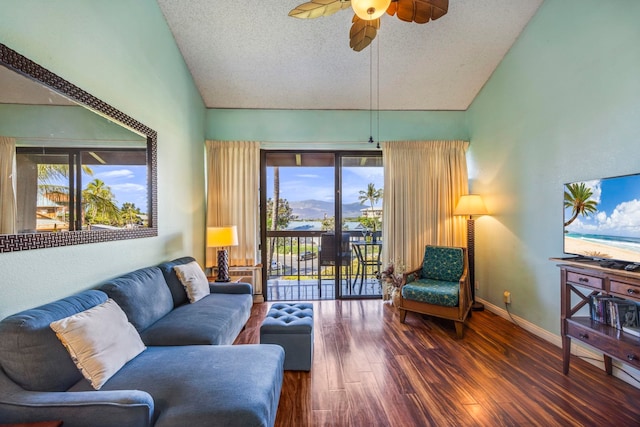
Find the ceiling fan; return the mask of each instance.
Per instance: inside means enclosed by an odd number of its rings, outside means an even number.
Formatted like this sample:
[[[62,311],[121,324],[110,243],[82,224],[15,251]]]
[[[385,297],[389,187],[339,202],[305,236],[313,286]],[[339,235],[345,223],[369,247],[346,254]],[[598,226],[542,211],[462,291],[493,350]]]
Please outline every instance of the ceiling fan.
[[[449,0],[311,0],[296,7],[289,12],[289,16],[304,19],[308,19],[331,15],[341,10],[351,6],[355,13],[350,31],[350,47],[355,51],[361,51],[370,44],[375,37],[380,26],[380,18],[385,12],[391,16],[395,15],[402,21],[423,24],[441,17],[447,13]]]

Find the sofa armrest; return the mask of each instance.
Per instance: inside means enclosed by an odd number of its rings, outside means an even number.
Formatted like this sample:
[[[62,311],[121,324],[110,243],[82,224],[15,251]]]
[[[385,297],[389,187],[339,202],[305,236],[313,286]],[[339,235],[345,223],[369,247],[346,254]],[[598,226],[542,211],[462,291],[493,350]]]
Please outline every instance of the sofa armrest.
[[[210,292],[213,293],[239,294],[253,294],[253,289],[251,284],[247,283],[228,283],[210,282]]]
[[[3,422],[12,423],[31,421],[39,421],[44,419],[63,420],[65,427],[77,427],[90,425],[94,427],[107,427],[116,425],[137,426],[146,427],[152,425],[154,409],[154,402],[152,398],[147,392],[135,390],[64,392],[40,392],[24,390],[10,380],[0,372],[0,418]]]

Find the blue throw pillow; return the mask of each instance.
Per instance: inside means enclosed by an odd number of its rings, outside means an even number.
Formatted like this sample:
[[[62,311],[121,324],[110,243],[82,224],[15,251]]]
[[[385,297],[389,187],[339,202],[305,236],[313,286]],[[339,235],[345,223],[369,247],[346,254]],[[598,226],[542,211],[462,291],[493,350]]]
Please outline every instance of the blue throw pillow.
[[[183,265],[195,261],[195,258],[188,256],[165,262],[158,265],[164,276],[167,285],[172,295],[174,307],[177,307],[186,303],[188,303],[188,298],[184,287],[178,278],[174,269],[175,265]]]
[[[138,331],[142,331],[170,312],[173,308],[173,299],[162,273],[158,267],[147,267],[129,273],[111,280],[99,288],[103,291],[119,305],[126,314],[128,319]]]

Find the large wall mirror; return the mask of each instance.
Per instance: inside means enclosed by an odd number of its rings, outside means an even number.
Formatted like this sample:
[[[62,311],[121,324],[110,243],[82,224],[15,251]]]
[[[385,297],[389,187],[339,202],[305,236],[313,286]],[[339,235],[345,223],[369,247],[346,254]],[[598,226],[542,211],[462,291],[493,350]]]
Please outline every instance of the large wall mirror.
[[[2,44],[0,44],[0,252],[5,252],[157,236],[157,211],[156,132]]]

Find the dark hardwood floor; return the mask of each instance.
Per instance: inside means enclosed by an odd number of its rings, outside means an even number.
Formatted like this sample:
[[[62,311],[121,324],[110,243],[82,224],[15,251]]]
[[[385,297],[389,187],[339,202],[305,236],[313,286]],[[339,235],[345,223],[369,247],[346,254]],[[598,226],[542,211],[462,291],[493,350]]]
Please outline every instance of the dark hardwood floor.
[[[467,324],[464,340],[456,340],[453,323],[408,313],[406,324],[401,324],[395,309],[379,300],[354,300],[350,301],[314,301],[314,360],[311,372],[286,371],[275,426],[611,426],[640,426],[640,390],[576,357],[572,358],[569,376],[562,375],[561,350],[491,312],[474,312]],[[270,304],[254,304],[252,316],[236,343],[259,343],[259,326]]]

